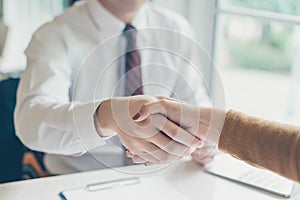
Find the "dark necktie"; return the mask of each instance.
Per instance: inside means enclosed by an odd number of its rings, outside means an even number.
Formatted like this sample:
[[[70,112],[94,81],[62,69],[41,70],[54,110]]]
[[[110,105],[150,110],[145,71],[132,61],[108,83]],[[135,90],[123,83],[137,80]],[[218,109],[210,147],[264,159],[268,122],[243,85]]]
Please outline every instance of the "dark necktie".
[[[141,58],[139,50],[137,48],[136,41],[137,31],[134,26],[130,25],[132,24],[127,24],[123,32],[127,42],[127,45],[125,59],[125,71],[126,75],[125,88],[125,94],[123,95],[127,96],[142,95],[143,93],[142,79],[141,66]]]
[[[126,47],[125,62],[125,92],[124,96],[128,96],[141,95],[143,94],[142,77],[141,70],[141,60],[140,53],[137,49],[136,41],[137,31],[134,26],[130,24],[126,24],[126,26],[123,32],[125,38],[127,43]],[[122,148],[124,149],[124,160],[123,160],[125,165],[129,165],[133,164],[131,158],[126,157],[126,149],[122,144]]]

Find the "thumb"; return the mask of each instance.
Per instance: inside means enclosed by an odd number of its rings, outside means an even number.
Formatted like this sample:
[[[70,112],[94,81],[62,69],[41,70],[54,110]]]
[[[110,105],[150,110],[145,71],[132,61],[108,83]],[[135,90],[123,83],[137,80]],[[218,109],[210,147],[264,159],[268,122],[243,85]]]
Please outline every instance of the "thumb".
[[[151,115],[156,114],[160,114],[167,115],[167,106],[164,102],[169,100],[158,100],[160,101],[156,101],[144,104],[141,108],[139,112],[135,115],[134,116],[132,119],[137,122],[140,122],[144,120],[150,116]]]

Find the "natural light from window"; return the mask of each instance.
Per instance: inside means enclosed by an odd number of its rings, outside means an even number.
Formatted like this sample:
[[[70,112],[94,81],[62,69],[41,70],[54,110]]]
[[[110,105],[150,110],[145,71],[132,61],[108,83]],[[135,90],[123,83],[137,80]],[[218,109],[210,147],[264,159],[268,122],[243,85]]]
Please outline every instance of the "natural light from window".
[[[247,113],[285,122],[299,124],[300,116],[300,27],[295,24],[296,14],[300,14],[300,5],[298,1],[294,0],[267,0],[263,1],[243,0],[221,0],[219,6],[219,11],[217,22],[215,49],[215,58],[221,74],[223,78],[227,103],[227,107],[237,109]]]

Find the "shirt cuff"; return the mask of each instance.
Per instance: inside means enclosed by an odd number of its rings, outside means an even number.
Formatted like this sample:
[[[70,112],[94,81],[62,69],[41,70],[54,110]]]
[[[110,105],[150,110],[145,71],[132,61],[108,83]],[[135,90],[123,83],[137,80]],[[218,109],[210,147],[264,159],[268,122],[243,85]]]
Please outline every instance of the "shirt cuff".
[[[113,134],[109,136],[103,136],[102,132],[101,131],[100,126],[97,119],[96,110],[94,113],[94,125],[96,130],[100,137],[107,139],[109,139],[117,134],[118,133]]]
[[[102,137],[100,132],[99,134],[99,129],[97,130],[94,117],[96,111],[101,102],[88,102],[90,103],[80,104],[73,103],[73,107],[74,107],[72,114],[72,121],[75,132],[76,135],[84,150],[87,151],[102,145],[106,145],[106,140],[110,137]]]

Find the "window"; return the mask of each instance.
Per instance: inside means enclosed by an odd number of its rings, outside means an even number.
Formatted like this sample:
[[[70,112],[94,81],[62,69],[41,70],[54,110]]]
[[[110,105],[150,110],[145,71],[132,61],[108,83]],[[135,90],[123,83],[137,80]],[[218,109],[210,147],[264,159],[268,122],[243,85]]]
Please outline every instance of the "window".
[[[219,3],[219,7],[224,7],[227,9],[230,7],[235,8],[233,7],[237,8],[238,7],[239,9],[243,8],[252,9],[252,13],[256,11],[254,10],[267,11],[278,13],[294,15],[299,15],[300,13],[300,5],[298,1],[296,0],[220,0]]]
[[[298,124],[300,123],[300,22],[300,3],[296,0],[220,0],[217,5],[217,11],[214,48],[214,57],[223,80],[225,90],[227,107],[237,109],[244,112],[275,120]]]
[[[4,29],[8,28],[7,35],[3,40],[5,40],[5,43],[2,55],[1,54],[0,72],[4,73],[9,72],[16,72],[21,71],[25,68],[26,60],[24,52],[29,42],[34,31],[43,24],[53,19],[54,16],[61,14],[67,5],[67,0],[21,0],[23,1],[15,0],[2,0],[3,4],[3,18],[1,17],[0,21],[4,20],[4,24],[0,24],[0,32]]]

